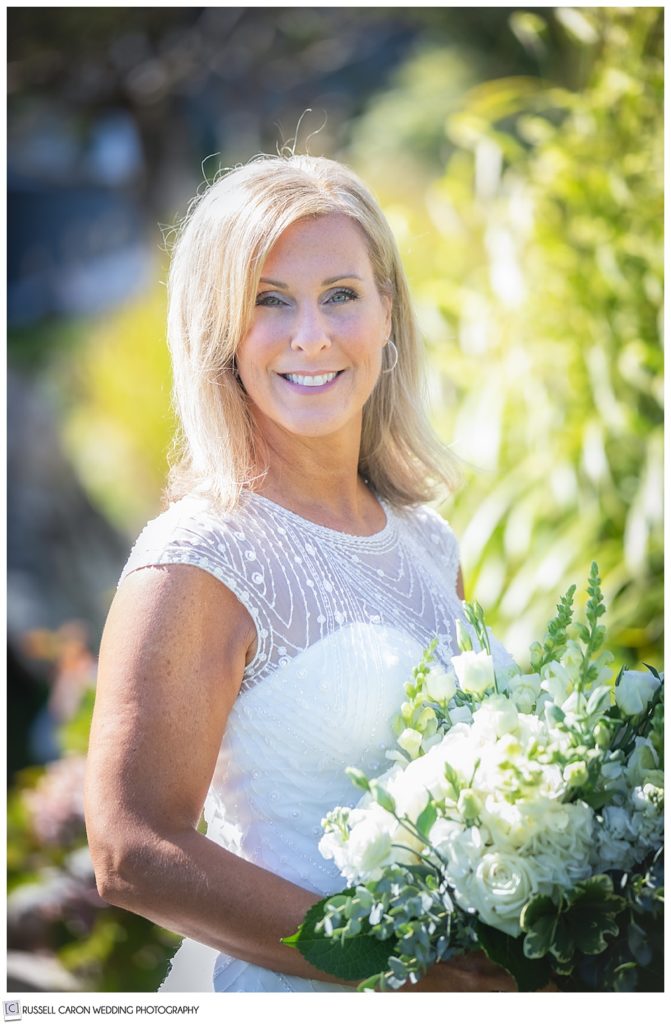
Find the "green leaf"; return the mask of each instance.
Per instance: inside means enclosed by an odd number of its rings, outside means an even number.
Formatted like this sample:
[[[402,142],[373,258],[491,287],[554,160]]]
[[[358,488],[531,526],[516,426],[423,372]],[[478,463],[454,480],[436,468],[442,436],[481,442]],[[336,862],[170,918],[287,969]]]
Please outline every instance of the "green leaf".
[[[325,916],[326,906],[335,897],[329,896],[316,903],[310,908],[296,933],[281,940],[282,944],[298,950],[309,963],[321,970],[348,981],[360,981],[387,969],[389,957],[396,952],[395,939],[380,940],[371,935],[369,926],[357,935],[344,941],[337,937],[329,937],[318,926]],[[356,889],[349,889],[337,895],[347,897],[355,893]]]
[[[646,931],[635,921],[631,921],[627,931],[627,938],[629,947],[637,962],[643,966],[647,966],[651,963],[653,955],[652,949]]]
[[[549,896],[534,896],[525,906],[522,912],[520,923],[524,933],[523,946],[524,952],[527,957],[534,959],[542,958],[549,952],[554,939],[559,909]]]
[[[606,875],[597,875],[576,884],[568,895],[566,911],[562,914],[561,925],[557,930],[551,951],[561,962],[570,959],[574,946],[585,955],[598,955],[607,949],[610,938],[618,935],[619,929],[615,919],[626,907],[626,900],[614,893],[612,879]]]
[[[550,948],[550,952],[555,959],[561,964],[568,964],[572,961],[575,950],[575,944],[572,938],[570,930],[565,919],[560,915],[557,920]]]
[[[370,783],[367,776],[363,772],[356,768],[352,767],[346,767],[345,772],[352,782],[355,785],[365,791],[369,791],[370,787]]]
[[[596,912],[603,911],[614,914],[619,913],[626,907],[626,900],[614,893],[612,880],[607,874],[596,875],[577,883],[571,891],[568,900],[568,905],[571,910],[579,907],[591,910]]]
[[[371,794],[380,807],[389,812],[394,814],[396,810],[396,806],[394,798],[389,793],[381,784],[374,780],[370,784],[370,790]]]
[[[605,915],[596,920],[591,920],[585,916],[582,922],[577,921],[575,944],[580,951],[588,955],[597,955],[605,951],[608,945],[608,936],[616,936],[620,933],[618,926],[613,919]]]
[[[430,797],[428,803],[417,819],[416,825],[418,830],[423,836],[427,837],[437,818],[437,808]]]
[[[548,983],[550,976],[550,968],[547,960],[529,959],[525,956],[523,938],[514,938],[482,922],[477,922],[477,936],[482,948],[490,960],[502,967],[513,976],[520,992],[529,992],[538,990]]]

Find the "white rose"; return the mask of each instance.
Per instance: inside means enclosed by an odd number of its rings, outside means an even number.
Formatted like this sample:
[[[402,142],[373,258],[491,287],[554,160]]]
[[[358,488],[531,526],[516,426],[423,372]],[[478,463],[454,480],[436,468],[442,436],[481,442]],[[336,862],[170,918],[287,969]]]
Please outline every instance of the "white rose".
[[[523,907],[537,890],[538,883],[530,859],[504,852],[490,852],[482,857],[474,872],[460,882],[455,889],[456,901],[467,911],[476,912],[484,922],[497,928],[512,936],[518,936],[521,931],[519,920]]]
[[[535,707],[537,699],[541,692],[541,676],[537,673],[523,675],[519,674],[511,676],[508,681],[508,688],[513,701],[520,712],[527,714],[531,714]]]
[[[627,715],[632,717],[641,714],[647,707],[660,685],[660,681],[650,672],[625,671],[615,689],[615,697],[618,707]]]
[[[478,652],[466,651],[452,659],[452,664],[457,675],[461,689],[465,692],[470,693],[477,697],[481,696],[489,689],[494,688],[495,684],[494,668],[492,656],[483,651]]]
[[[434,668],[428,675],[425,681],[425,687],[428,695],[431,700],[441,703],[448,703],[454,696],[457,689],[457,683],[455,675],[453,671],[441,671]]]

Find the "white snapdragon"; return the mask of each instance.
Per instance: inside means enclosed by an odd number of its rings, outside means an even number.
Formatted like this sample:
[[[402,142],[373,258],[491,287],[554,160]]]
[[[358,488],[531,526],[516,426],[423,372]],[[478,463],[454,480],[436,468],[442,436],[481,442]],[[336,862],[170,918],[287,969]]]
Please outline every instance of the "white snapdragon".
[[[574,683],[571,672],[559,662],[553,661],[543,667],[541,689],[548,693],[556,705],[562,707],[574,689]]]

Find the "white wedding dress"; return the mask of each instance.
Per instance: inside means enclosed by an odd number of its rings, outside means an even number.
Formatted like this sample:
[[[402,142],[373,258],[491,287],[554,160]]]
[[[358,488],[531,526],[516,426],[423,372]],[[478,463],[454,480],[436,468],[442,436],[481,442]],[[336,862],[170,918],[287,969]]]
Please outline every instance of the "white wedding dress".
[[[438,636],[437,658],[446,665],[455,651],[453,624],[462,607],[456,593],[458,547],[450,527],[430,508],[400,511],[382,503],[388,521],[382,531],[367,537],[349,535],[317,525],[252,492],[232,515],[217,514],[201,498],[185,497],[147,525],[135,545],[121,578],[143,566],[182,562],[202,568],[225,584],[248,610],[256,626],[258,650],[245,671],[242,686],[229,718],[204,810],[208,838],[240,856],[322,896],[345,886],[332,861],[323,860],[317,849],[323,815],[337,805],[354,805],[360,795],[344,772],[351,764],[373,777],[390,767],[384,753],[395,745],[390,722],[404,698],[403,687],[430,641]],[[178,949],[161,992],[243,991],[333,992],[354,990],[279,973],[234,958],[187,938]]]

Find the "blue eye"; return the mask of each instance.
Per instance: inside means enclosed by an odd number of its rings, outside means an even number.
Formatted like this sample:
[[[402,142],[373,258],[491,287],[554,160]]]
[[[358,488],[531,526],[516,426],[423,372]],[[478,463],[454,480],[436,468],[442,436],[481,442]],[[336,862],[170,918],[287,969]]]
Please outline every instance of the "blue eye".
[[[349,288],[339,288],[329,296],[328,302],[329,301],[336,304],[342,304],[357,299],[358,297],[357,293],[353,290]]]
[[[256,306],[275,307],[285,305],[285,302],[279,297],[270,293],[264,293],[257,296],[256,301]]]

